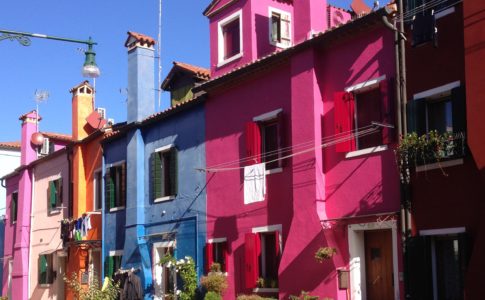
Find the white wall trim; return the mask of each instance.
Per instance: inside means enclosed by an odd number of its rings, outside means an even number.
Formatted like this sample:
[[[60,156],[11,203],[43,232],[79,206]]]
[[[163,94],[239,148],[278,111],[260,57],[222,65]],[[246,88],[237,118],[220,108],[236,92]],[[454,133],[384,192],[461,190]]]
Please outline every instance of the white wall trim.
[[[399,288],[398,254],[397,222],[394,220],[389,220],[391,221],[353,224],[348,226],[349,255],[350,283],[350,287],[351,299],[356,300],[366,299],[365,257],[364,231],[386,229],[391,229],[392,233],[392,239],[393,271],[394,281],[393,285],[394,289],[394,299],[400,299]]]
[[[110,249],[109,254],[110,257],[115,256],[122,256],[123,254],[123,250],[111,250]]]
[[[164,146],[163,146],[155,149],[154,152],[164,152],[169,150],[174,147],[175,147],[174,144],[169,144]]]
[[[292,24],[292,17],[290,12],[279,9],[269,6],[268,9],[268,18],[269,20],[268,25],[269,29],[268,33],[269,43],[279,48],[283,48],[284,49],[290,47],[293,43]],[[276,42],[272,40],[272,35],[271,37],[272,29],[272,23],[271,25],[272,16],[273,12],[278,14],[282,17],[283,15],[287,15],[289,19],[290,23],[290,29],[289,27],[290,35],[290,44],[286,45],[283,43]],[[279,29],[282,30],[282,28]]]
[[[464,227],[456,227],[452,228],[446,228],[436,229],[420,230],[419,233],[422,236],[441,235],[452,234],[464,233],[466,232],[466,228]]]
[[[125,160],[119,160],[121,161],[117,161],[109,164],[106,164],[106,168],[110,168],[119,166],[126,162]]]
[[[225,237],[221,237],[223,238],[216,238],[208,239],[208,243],[210,244],[217,243],[227,242],[227,238]]]
[[[461,83],[460,81],[456,81],[440,86],[427,90],[414,94],[413,97],[414,100],[423,98],[427,98],[435,96],[439,96],[443,93],[446,93],[450,91],[454,88],[458,87],[462,84]]]
[[[344,90],[347,92],[360,92],[360,90],[373,88],[377,86],[380,82],[386,79],[386,75],[382,75],[382,76],[362,82],[346,88]]]
[[[175,241],[171,240],[172,241],[165,241],[153,243],[153,249],[160,248],[164,248],[171,247],[175,248]]]
[[[359,150],[353,151],[346,153],[345,158],[351,158],[369,154],[374,153],[380,152],[384,151],[388,149],[388,146],[386,145],[382,145],[380,146],[372,147]]]
[[[242,10],[239,10],[218,22],[218,51],[218,62],[217,66],[219,67],[236,59],[241,57],[243,52],[243,37]],[[224,47],[223,38],[222,27],[229,23],[233,21],[238,18],[239,19],[240,51],[239,53],[225,60],[224,59]]]
[[[282,226],[281,224],[277,224],[275,225],[270,225],[257,227],[253,227],[252,229],[252,233],[256,233],[267,232],[279,231],[281,235],[282,230]]]
[[[257,116],[253,117],[253,121],[256,122],[265,121],[273,119],[277,117],[279,113],[280,113],[284,110],[281,108],[274,110]]]
[[[435,19],[438,19],[453,13],[455,12],[455,8],[454,6],[449,8],[448,8],[436,13],[435,14]]]

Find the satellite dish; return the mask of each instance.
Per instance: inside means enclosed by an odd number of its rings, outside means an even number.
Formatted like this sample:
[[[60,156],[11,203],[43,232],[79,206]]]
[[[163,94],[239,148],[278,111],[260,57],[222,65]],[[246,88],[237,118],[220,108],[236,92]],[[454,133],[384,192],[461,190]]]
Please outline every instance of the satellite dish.
[[[31,139],[31,143],[36,146],[41,146],[43,145],[44,137],[42,133],[39,132],[35,132],[37,133],[32,134]]]

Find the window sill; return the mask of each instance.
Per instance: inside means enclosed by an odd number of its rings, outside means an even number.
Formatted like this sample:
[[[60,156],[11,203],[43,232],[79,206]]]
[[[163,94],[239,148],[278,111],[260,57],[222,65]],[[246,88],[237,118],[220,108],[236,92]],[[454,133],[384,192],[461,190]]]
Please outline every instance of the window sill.
[[[126,208],[123,206],[119,207],[110,208],[109,212],[114,212],[122,210],[123,210]]]
[[[51,284],[39,284],[39,287],[44,288],[49,288],[53,285]]]
[[[158,203],[168,201],[173,200],[177,197],[175,196],[164,196],[166,197],[161,197],[154,200],[154,203]]]
[[[50,209],[48,212],[49,215],[57,215],[61,213],[63,211],[59,208],[54,208],[56,209]]]
[[[219,62],[217,65],[217,67],[221,67],[225,65],[242,57],[243,56],[243,52],[240,52],[240,53],[233,56],[224,60]]]
[[[291,41],[289,45],[285,45],[287,44],[277,42],[270,40],[270,43],[271,45],[281,49],[286,49],[291,47],[292,46]]]
[[[369,154],[376,153],[384,151],[388,149],[388,146],[386,145],[382,145],[380,146],[372,147],[359,150],[353,151],[346,153],[345,158],[351,158],[365,155]]]
[[[254,288],[253,291],[255,293],[275,293],[279,292],[279,288]]]
[[[456,166],[461,165],[465,162],[464,161],[463,159],[455,159],[453,160],[443,161],[435,163],[427,164],[419,166],[416,167],[416,172],[420,172],[431,171],[431,170],[444,168]]]
[[[279,168],[270,169],[265,171],[265,175],[267,175],[281,173],[283,172],[283,168],[281,167],[277,167]]]

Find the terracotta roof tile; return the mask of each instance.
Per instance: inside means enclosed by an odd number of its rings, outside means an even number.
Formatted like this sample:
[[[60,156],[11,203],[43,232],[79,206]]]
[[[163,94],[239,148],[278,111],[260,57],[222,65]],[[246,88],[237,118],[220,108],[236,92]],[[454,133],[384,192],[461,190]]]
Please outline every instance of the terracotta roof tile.
[[[125,47],[128,47],[128,42],[130,39],[131,36],[133,38],[142,45],[145,45],[149,47],[154,45],[157,42],[152,37],[139,33],[131,31],[127,31],[128,37],[125,43]]]
[[[72,136],[70,135],[57,133],[47,132],[40,132],[46,137],[52,139],[69,142],[73,141]]]
[[[205,68],[200,67],[193,65],[181,62],[173,62],[174,65],[183,68],[192,72],[202,79],[210,79],[210,70]]]
[[[9,149],[20,150],[21,145],[19,141],[14,141],[16,142],[0,142],[0,148],[5,149]]]
[[[33,111],[30,111],[24,114],[19,117],[19,120],[22,120],[30,114],[32,113],[36,113],[36,110],[31,110]],[[42,118],[39,114],[39,121],[43,119]]]
[[[192,98],[178,103],[164,110],[151,115],[142,121],[144,123],[150,121],[159,117],[162,117],[184,106],[201,98],[201,96],[206,93],[196,93]]]

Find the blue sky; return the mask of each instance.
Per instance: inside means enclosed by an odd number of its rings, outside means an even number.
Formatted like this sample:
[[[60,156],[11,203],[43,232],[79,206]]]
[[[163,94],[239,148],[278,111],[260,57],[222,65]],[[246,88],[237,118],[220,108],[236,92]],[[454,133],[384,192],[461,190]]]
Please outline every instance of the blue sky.
[[[95,48],[97,63],[101,70],[101,75],[96,81],[96,107],[106,107],[108,116],[118,122],[126,120],[126,100],[127,58],[124,46],[128,31],[136,31],[156,38],[158,34],[158,12],[159,0],[92,0],[76,1],[54,0],[16,0],[2,2],[2,17],[0,21],[0,29],[37,33],[76,39],[87,40],[90,35],[98,44]],[[81,74],[81,68],[84,61],[84,54],[77,48],[85,48],[84,45],[39,39],[33,39],[30,47],[21,46],[18,42],[6,40],[0,41],[0,58],[2,70],[0,77],[0,118],[1,122],[0,141],[14,141],[20,139],[20,124],[17,118],[24,113],[34,109],[36,104],[34,95],[36,90],[47,90],[50,95],[47,101],[40,104],[39,110],[43,120],[39,126],[42,131],[65,133],[71,133],[71,97],[69,90],[84,80]],[[162,79],[171,68],[173,61],[181,61],[205,67],[209,67],[209,45],[208,20],[201,13],[211,0],[164,0],[162,10]],[[351,0],[333,0],[328,3],[348,9]],[[168,95],[164,93],[161,108],[167,107]]]

